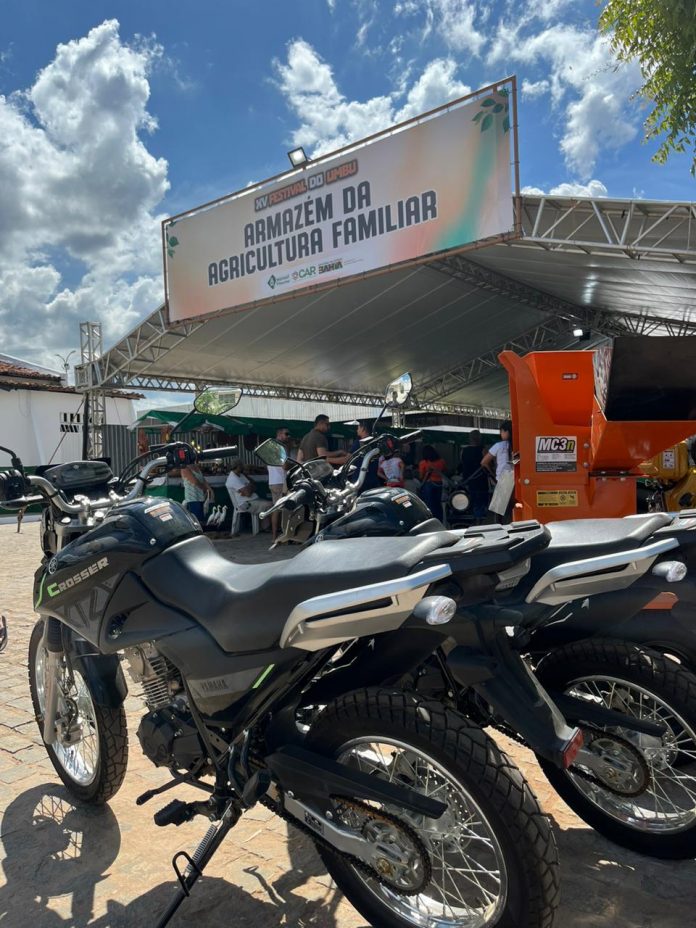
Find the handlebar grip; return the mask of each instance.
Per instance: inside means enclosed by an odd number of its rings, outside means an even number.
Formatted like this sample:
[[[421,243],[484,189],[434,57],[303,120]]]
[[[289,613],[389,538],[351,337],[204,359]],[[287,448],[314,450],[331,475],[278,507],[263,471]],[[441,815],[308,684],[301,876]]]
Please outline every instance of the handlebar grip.
[[[208,460],[218,458],[235,456],[238,452],[238,446],[234,445],[211,449],[209,449],[199,452],[197,456],[199,460]]]
[[[283,508],[287,510],[293,510],[306,503],[311,501],[311,493],[305,488],[301,488],[296,491],[289,494],[283,501]]]

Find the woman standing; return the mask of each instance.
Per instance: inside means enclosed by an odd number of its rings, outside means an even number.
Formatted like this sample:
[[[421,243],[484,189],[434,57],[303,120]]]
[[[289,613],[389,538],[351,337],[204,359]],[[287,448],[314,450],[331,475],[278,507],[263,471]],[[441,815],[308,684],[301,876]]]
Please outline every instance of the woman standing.
[[[446,470],[446,463],[432,445],[425,445],[422,452],[422,458],[418,466],[421,483],[420,495],[434,517],[441,521],[443,520],[442,496],[443,484],[443,475]]]
[[[197,461],[188,467],[180,469],[184,492],[184,505],[198,520],[202,526],[204,522],[204,502],[207,497],[214,498],[214,491],[204,477]]]
[[[482,457],[481,466],[494,476],[498,483],[503,475],[513,471],[511,442],[512,444],[512,424],[510,420],[504,420],[500,426],[500,441],[491,446],[487,453]],[[505,524],[510,523],[514,500],[514,493],[511,493],[509,502],[504,514],[495,514],[497,522]]]

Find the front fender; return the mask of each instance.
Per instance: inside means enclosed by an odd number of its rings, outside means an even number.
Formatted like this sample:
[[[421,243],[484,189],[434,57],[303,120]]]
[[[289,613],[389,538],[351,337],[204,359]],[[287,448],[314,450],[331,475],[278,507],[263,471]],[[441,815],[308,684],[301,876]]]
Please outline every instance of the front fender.
[[[123,705],[128,692],[127,684],[117,654],[105,655],[95,651],[94,646],[84,639],[76,636],[63,625],[64,631],[63,643],[71,663],[85,679],[95,704],[107,708],[117,708]]]

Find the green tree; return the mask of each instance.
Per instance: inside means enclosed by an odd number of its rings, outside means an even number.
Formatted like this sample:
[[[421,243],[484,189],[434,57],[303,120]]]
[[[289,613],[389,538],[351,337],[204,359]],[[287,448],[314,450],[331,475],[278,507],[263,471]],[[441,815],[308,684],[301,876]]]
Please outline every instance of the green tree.
[[[661,141],[653,160],[663,164],[671,152],[692,152],[692,174],[696,173],[696,0],[608,0],[599,20],[599,29],[610,37],[613,50],[621,61],[638,61],[644,83],[639,91],[640,95],[654,105],[644,124],[646,140],[660,137]]]

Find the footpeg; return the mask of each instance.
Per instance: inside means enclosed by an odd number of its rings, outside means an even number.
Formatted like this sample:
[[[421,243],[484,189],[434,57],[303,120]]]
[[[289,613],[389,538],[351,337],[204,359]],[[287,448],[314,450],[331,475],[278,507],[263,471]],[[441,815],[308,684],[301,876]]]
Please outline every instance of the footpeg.
[[[172,824],[178,826],[191,820],[196,814],[195,806],[191,803],[187,803],[174,799],[166,806],[157,812],[153,817],[156,825],[162,827]]]

